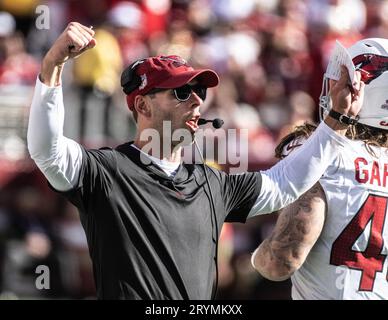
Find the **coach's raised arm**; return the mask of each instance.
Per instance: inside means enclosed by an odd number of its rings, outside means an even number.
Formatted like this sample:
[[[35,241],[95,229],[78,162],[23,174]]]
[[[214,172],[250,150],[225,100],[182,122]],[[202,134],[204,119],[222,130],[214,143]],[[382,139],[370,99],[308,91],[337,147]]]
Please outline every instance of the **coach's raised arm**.
[[[293,201],[316,183],[344,144],[344,136],[347,126],[337,120],[358,115],[362,103],[364,87],[358,76],[357,91],[349,92],[347,71],[343,70],[340,80],[332,83],[333,116],[329,116],[301,148],[267,171],[231,175],[205,165],[183,163],[182,158],[182,145],[171,138],[175,129],[187,132],[188,143],[194,142],[201,110],[208,88],[218,86],[219,76],[211,69],[195,69],[179,56],[156,56],[135,61],[123,71],[121,82],[128,106],[136,119],[138,132],[134,141],[124,143],[113,149],[89,150],[63,135],[64,109],[61,81],[61,74],[65,62],[96,46],[94,31],[78,23],[70,23],[43,59],[41,72],[37,80],[30,114],[27,139],[30,155],[55,190],[61,193],[79,209],[82,224],[86,233],[94,269],[98,297],[113,299],[207,299],[212,298],[213,280],[216,269],[218,239],[223,222],[245,222],[247,217],[278,210]],[[146,130],[154,131],[160,149],[145,149],[141,134]],[[165,135],[165,122],[169,123],[170,133]],[[170,146],[167,152],[164,143]]]
[[[361,80],[360,72],[356,72],[355,88],[349,88],[349,76],[346,68],[342,65],[341,70],[341,78],[337,81],[331,80],[331,87],[332,111],[318,127],[311,137],[295,152],[282,161],[278,163],[269,170],[261,172],[262,176],[262,188],[259,196],[249,215],[252,216],[256,214],[273,212],[282,208],[296,200],[302,194],[311,188],[318,180],[338,154],[339,148],[343,148],[346,144],[346,140],[345,136],[348,125],[339,120],[341,116],[351,119],[355,118],[358,114],[361,108],[364,97],[364,89],[365,85]]]

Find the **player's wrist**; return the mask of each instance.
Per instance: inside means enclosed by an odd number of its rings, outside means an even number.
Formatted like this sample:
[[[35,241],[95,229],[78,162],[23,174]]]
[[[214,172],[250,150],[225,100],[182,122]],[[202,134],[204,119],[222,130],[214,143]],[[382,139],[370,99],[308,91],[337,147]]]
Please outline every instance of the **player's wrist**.
[[[331,109],[328,115],[328,116],[342,124],[347,126],[352,125],[354,125],[358,123],[359,117],[358,115],[355,116],[344,114],[333,109]]]
[[[346,133],[349,126],[346,124],[341,123],[337,120],[331,117],[332,116],[327,116],[324,121],[326,125],[339,134],[345,136]]]

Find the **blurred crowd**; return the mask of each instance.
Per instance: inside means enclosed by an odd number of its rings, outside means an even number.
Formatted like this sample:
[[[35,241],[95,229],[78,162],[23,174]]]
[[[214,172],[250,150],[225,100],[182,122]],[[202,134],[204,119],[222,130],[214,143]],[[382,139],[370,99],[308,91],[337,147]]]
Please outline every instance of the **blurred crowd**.
[[[347,46],[363,37],[388,37],[388,0],[143,0],[131,1],[109,0],[0,0],[0,299],[49,298],[93,299],[95,290],[86,240],[75,208],[51,191],[41,174],[29,159],[25,144],[28,110],[41,60],[53,42],[71,20],[94,28],[98,45],[66,66],[64,76],[64,92],[66,112],[64,134],[90,147],[113,146],[133,138],[136,128],[119,85],[121,70],[136,59],[152,55],[169,54],[180,55],[196,67],[213,68],[222,78],[219,87],[210,90],[202,112],[205,118],[221,117],[225,122],[224,129],[248,129],[247,153],[239,156],[249,159],[249,170],[264,169],[275,163],[274,150],[280,138],[298,124],[317,121],[318,103],[323,74],[336,40]],[[254,218],[245,225],[226,225],[222,230],[219,261],[219,298],[232,299],[290,299],[290,281],[277,283],[264,280],[250,266],[250,255],[275,224],[276,214]],[[48,265],[50,272],[50,290],[37,290],[35,284],[37,265]],[[237,148],[235,141],[230,141],[228,148]],[[228,170],[228,165],[222,165],[223,169]]]

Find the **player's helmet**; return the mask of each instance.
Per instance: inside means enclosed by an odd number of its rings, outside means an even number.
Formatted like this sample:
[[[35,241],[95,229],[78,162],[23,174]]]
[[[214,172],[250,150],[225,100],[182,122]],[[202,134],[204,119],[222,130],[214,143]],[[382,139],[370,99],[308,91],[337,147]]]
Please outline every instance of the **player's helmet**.
[[[357,70],[361,72],[361,80],[366,83],[365,90],[365,94],[363,106],[359,114],[359,123],[378,128],[388,130],[388,39],[376,38],[371,38],[358,41],[348,49],[350,55]],[[331,109],[331,102],[329,94],[329,80],[324,74],[322,89],[319,102],[320,110],[321,121]]]

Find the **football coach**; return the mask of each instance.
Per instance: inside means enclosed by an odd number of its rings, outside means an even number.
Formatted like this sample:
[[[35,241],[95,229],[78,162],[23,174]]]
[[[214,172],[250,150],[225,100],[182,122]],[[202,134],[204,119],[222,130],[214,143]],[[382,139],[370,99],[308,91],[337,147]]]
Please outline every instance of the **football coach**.
[[[207,89],[218,85],[220,79],[214,71],[206,69],[194,69],[178,56],[149,57],[135,62],[123,71],[121,82],[128,106],[137,122],[138,132],[134,141],[126,142],[114,148],[90,150],[63,135],[64,106],[61,82],[61,74],[66,62],[97,45],[93,29],[72,21],[57,39],[43,59],[30,111],[28,130],[28,148],[31,156],[54,190],[61,193],[78,208],[82,225],[86,233],[99,299],[208,299],[213,298],[217,259],[217,242],[223,222],[243,222],[256,215],[276,211],[294,201],[317,182],[340,148],[344,148],[346,126],[329,116],[300,149],[268,170],[231,175],[204,165],[184,163],[181,159],[182,145],[163,132],[163,124],[168,122],[171,130],[186,130],[193,141]],[[363,84],[358,80],[358,90],[348,99],[347,73],[343,71],[341,78],[332,88],[333,109],[346,116],[356,116],[360,109],[363,97]],[[141,135],[146,129],[158,132],[160,146],[168,142],[172,147],[170,151],[145,150]]]

